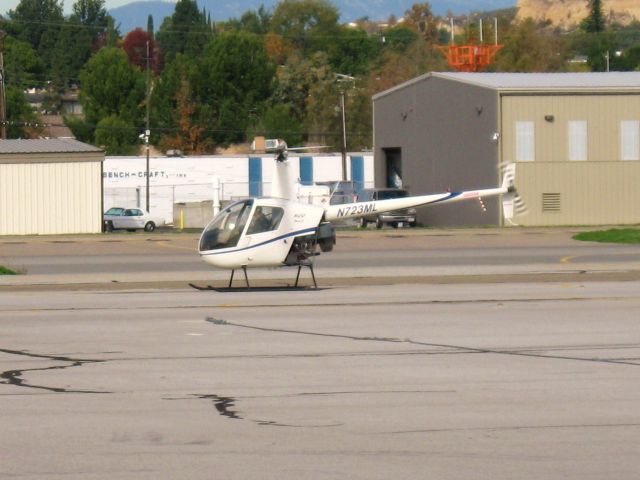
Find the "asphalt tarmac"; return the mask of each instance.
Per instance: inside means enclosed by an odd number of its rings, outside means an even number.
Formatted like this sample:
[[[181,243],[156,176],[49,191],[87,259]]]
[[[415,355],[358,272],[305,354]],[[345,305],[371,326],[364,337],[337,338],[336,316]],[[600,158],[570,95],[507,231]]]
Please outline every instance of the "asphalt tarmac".
[[[637,247],[584,244],[570,240],[571,231],[550,229],[534,232],[471,231],[426,233],[403,231],[340,233],[337,265],[317,265],[320,289],[289,289],[278,271],[265,271],[254,290],[220,288],[197,290],[184,283],[188,279],[206,281],[195,267],[166,271],[155,263],[164,254],[192,262],[188,236],[126,236],[0,239],[0,261],[42,259],[27,266],[27,274],[0,282],[0,478],[129,479],[425,479],[636,478],[640,467],[640,286]],[[383,252],[396,259],[408,258],[415,253],[414,265],[380,265]],[[134,255],[140,257],[139,270],[126,270]]]
[[[582,229],[486,229],[431,230],[427,229],[395,229],[338,232],[338,242],[333,252],[320,255],[315,262],[315,272],[320,284],[324,286],[405,282],[417,283],[557,281],[572,280],[640,280],[640,247],[636,245],[607,245],[575,241],[570,237]],[[0,276],[0,290],[32,288],[103,288],[115,289],[138,288],[178,288],[193,284],[220,287],[228,284],[229,271],[213,269],[202,262],[197,253],[198,236],[194,234],[126,234],[44,237],[0,237],[0,264],[26,274],[15,276]],[[296,268],[250,270],[251,284],[257,286],[281,286],[292,285],[296,275]],[[309,281],[309,272],[303,272],[303,277]]]

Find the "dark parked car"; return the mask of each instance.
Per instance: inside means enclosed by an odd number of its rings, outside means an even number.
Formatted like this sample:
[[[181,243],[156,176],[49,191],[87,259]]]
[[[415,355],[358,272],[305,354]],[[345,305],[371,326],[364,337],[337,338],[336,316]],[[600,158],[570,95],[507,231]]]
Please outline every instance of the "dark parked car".
[[[357,198],[356,193],[356,186],[354,182],[350,181],[321,181],[316,183],[316,185],[328,186],[330,190],[330,197],[329,201],[330,205],[335,205],[355,202]],[[335,226],[344,227],[353,227],[357,225],[358,219],[347,218],[332,222]]]
[[[338,204],[351,203],[356,201],[356,187],[354,182],[350,181],[321,181],[316,183],[316,185],[321,185],[328,186],[330,190],[330,204],[333,205]]]
[[[374,223],[378,229],[382,228],[386,223],[396,228],[407,224],[412,227],[416,225],[416,212],[415,208],[404,209],[377,213],[365,216],[360,219],[360,225],[365,228],[368,223]],[[395,188],[375,188],[371,189],[365,189],[360,192],[357,201],[359,202],[400,198],[407,197],[409,194],[407,190]]]

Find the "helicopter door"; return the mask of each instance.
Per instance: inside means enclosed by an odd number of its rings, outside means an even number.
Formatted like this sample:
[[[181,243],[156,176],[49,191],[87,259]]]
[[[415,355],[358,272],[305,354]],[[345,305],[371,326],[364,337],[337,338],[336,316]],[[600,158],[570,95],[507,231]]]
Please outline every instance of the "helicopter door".
[[[257,206],[254,211],[247,230],[246,235],[258,235],[270,232],[273,232],[277,230],[284,215],[284,209],[279,207],[265,206]]]

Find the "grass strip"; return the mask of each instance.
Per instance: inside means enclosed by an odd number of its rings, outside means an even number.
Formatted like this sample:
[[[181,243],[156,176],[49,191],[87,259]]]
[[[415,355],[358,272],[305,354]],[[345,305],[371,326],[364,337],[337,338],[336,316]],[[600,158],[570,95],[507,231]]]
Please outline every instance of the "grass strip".
[[[18,273],[8,268],[1,265],[0,266],[0,275],[17,275]]]
[[[640,244],[640,229],[634,228],[627,228],[625,229],[612,229],[578,233],[572,237],[574,240],[608,243]]]

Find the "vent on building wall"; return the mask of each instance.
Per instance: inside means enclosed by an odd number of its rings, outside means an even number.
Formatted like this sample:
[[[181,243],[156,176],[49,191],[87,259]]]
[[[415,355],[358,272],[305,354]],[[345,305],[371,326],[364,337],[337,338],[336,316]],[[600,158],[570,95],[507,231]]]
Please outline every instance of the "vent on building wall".
[[[561,197],[560,193],[542,193],[542,212],[559,212],[561,209]]]

